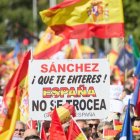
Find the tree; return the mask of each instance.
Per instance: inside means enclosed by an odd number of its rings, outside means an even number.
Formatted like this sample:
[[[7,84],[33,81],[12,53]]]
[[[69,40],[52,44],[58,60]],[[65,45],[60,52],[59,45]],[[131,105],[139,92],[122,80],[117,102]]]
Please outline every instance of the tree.
[[[123,1],[124,3],[124,13],[125,25],[125,29],[126,37],[127,39],[130,34],[132,34],[133,35],[138,46],[140,47],[140,15],[139,17],[140,9],[140,1],[138,0],[125,0]]]
[[[32,38],[33,33],[34,35],[34,30],[35,30],[33,18],[32,3],[34,1],[30,0],[10,0],[12,1],[6,0],[1,0],[0,5],[1,12],[0,13],[0,31],[1,29],[0,36],[0,44],[5,43],[6,40],[9,39],[17,37],[20,39],[22,39],[25,37],[30,38],[30,37]],[[38,10],[42,9],[42,10],[47,8],[47,1],[45,0],[39,0],[41,1],[37,1],[37,6]],[[36,23],[39,31],[42,27],[43,29],[44,24],[42,22],[40,18],[39,11],[37,11],[37,19]]]

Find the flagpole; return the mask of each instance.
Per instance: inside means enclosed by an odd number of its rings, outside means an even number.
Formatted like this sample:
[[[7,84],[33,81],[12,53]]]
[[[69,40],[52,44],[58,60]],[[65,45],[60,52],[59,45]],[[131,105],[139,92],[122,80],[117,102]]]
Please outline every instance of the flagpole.
[[[85,138],[87,140],[88,140],[84,133],[77,123],[74,119],[72,115],[71,116],[72,120],[75,122],[78,127]]]
[[[33,47],[30,48],[31,56],[30,60],[33,61]]]

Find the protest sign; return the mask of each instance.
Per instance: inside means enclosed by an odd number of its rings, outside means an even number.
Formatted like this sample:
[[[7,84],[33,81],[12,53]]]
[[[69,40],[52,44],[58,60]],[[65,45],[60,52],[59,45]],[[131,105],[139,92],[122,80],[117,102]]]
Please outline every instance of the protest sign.
[[[50,118],[48,114],[55,106],[57,107],[61,106],[67,102],[70,104],[75,106],[76,112],[76,119],[89,119],[100,118],[100,119],[104,118],[108,115],[109,109],[109,97],[110,73],[108,61],[105,59],[70,59],[54,60],[33,60],[29,62],[29,110],[30,118],[40,120],[49,120]]]

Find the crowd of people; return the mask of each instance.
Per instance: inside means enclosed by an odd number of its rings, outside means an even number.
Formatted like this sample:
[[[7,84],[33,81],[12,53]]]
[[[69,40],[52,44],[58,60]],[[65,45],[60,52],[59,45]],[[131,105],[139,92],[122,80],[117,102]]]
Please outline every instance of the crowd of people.
[[[109,138],[105,138],[104,131],[105,130],[115,130],[114,120],[115,120],[121,123],[123,127],[123,124],[127,106],[126,104],[123,111],[123,113],[115,112],[110,112],[109,116],[103,120],[98,119],[82,120],[76,120],[78,126],[85,135],[87,139],[88,140],[100,140],[107,139]],[[37,127],[39,126],[36,126],[36,128],[31,128],[27,127],[27,125],[20,121],[17,121],[16,124],[15,129],[12,140],[41,140],[41,137]],[[123,101],[127,95],[132,95],[134,91],[134,79],[133,74],[132,74],[128,76],[124,84],[124,88],[122,93],[119,98],[123,103]],[[140,126],[140,117],[136,115],[132,105],[131,106],[130,114],[131,118],[131,122],[133,131],[137,130],[139,132],[136,134],[133,133],[133,135],[134,139],[139,140],[140,138],[140,132],[139,134]],[[47,138],[48,140],[49,138],[49,129],[51,125],[51,121],[44,121],[43,124]],[[121,128],[115,135],[108,139],[113,140],[119,140],[122,127]],[[66,133],[69,127],[69,123],[68,122],[62,125]],[[111,78],[111,84],[115,84],[116,81],[115,81],[113,77],[113,81]],[[131,98],[131,96],[128,97]]]
[[[76,121],[78,125],[83,132],[87,138],[87,140],[106,140],[106,138],[103,138],[103,132],[105,129],[110,130],[114,130],[113,119],[112,117],[112,120],[108,121],[98,120],[100,119],[83,120],[78,120]],[[15,130],[13,134],[12,140],[41,140],[41,136],[40,136],[38,131],[37,130],[37,126],[35,130],[35,128],[27,128],[26,124],[25,124],[21,121],[17,121],[16,123]],[[136,128],[140,129],[140,117],[135,117],[133,118],[132,119],[132,126],[136,127]],[[49,121],[45,121],[43,126],[44,126],[47,138],[49,139],[49,131],[50,123]],[[120,136],[120,132],[119,131],[116,135],[109,139],[112,140],[119,140]],[[63,127],[65,131],[66,132],[69,126],[69,124],[64,124]],[[134,135],[134,139],[139,140],[140,138],[139,134],[138,136],[137,134],[135,137]]]

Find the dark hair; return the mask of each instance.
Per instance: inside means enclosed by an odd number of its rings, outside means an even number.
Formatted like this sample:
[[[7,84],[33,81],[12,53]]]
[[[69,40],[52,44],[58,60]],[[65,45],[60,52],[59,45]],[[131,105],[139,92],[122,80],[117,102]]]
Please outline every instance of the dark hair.
[[[41,140],[39,136],[33,135],[29,136],[28,136],[23,139],[26,140],[31,140],[29,139]]]
[[[140,121],[140,117],[135,117],[135,118],[134,122],[136,119],[136,121]]]

